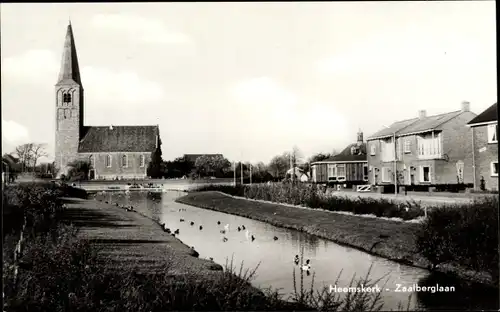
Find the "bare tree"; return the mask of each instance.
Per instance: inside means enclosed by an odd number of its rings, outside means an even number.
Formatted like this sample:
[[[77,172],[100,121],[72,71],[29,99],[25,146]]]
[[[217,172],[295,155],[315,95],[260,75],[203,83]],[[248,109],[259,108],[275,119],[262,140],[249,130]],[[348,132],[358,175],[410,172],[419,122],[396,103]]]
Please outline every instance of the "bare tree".
[[[31,159],[33,163],[33,170],[35,169],[37,162],[40,158],[49,156],[45,149],[46,145],[46,144],[41,143],[43,144],[32,144],[31,153]]]
[[[42,143],[41,144],[35,143],[27,143],[18,146],[15,148],[15,152],[19,158],[19,162],[22,167],[22,172],[24,172],[30,168],[34,171],[38,161],[40,158],[48,156],[48,154],[45,149],[46,144]]]
[[[33,147],[33,143],[27,143],[18,146],[15,148],[15,152],[17,155],[19,159],[19,163],[21,164],[21,171],[24,173],[31,159],[32,151]]]

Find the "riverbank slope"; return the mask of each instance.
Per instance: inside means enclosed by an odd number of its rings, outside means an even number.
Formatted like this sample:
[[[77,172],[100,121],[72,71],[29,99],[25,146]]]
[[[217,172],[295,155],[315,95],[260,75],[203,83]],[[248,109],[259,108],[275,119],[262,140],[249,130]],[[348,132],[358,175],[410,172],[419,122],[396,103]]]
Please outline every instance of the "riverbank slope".
[[[63,198],[67,208],[64,214],[64,221],[71,223],[79,229],[78,235],[88,240],[99,249],[99,255],[105,258],[108,263],[115,264],[117,268],[145,272],[150,272],[168,265],[172,270],[172,274],[184,274],[197,272],[203,275],[209,275],[222,270],[222,266],[208,260],[197,258],[194,250],[184,244],[177,238],[163,231],[156,222],[143,216],[136,212],[123,209],[114,205],[94,200],[87,200],[72,198]]]
[[[420,268],[428,268],[430,264],[425,258],[416,251],[415,242],[415,234],[419,227],[418,223],[398,222],[376,218],[367,218],[310,209],[303,209],[277,204],[248,200],[213,191],[190,193],[176,200],[177,202],[202,208],[236,215],[272,224],[276,226],[298,230],[329,240],[339,244],[355,248],[384,258]],[[444,265],[437,270],[453,273],[464,279],[472,280],[476,282],[486,283],[490,282],[489,276],[450,265]]]

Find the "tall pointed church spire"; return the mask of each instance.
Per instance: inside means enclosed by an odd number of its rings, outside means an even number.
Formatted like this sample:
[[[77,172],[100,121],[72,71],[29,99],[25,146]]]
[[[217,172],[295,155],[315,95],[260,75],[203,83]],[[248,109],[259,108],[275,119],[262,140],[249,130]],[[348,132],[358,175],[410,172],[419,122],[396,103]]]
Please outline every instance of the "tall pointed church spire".
[[[58,80],[58,84],[63,83],[69,83],[73,82],[81,85],[80,72],[79,68],[77,55],[73,33],[71,23],[70,21],[67,29],[64,46],[62,58],[61,67]]]

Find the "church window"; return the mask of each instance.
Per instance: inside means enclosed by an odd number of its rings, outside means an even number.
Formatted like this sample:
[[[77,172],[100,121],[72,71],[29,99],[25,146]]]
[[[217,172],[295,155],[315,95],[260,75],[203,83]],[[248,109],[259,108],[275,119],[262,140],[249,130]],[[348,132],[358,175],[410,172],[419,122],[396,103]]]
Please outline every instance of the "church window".
[[[126,167],[124,168],[128,167],[128,160],[127,155],[122,155],[122,167]]]
[[[69,93],[64,93],[63,96],[63,103],[71,103],[71,94]]]
[[[140,167],[144,167],[145,165],[145,157],[144,155],[140,155]]]
[[[106,167],[110,168],[111,166],[111,162],[112,158],[111,155],[106,155]]]

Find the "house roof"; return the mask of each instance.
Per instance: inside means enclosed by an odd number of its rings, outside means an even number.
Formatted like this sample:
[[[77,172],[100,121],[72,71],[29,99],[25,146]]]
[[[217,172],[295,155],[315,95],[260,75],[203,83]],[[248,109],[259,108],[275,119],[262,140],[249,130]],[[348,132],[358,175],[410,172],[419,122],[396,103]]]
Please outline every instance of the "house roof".
[[[418,118],[412,118],[414,119],[410,119],[401,121],[397,121],[387,128],[384,128],[380,130],[368,138],[367,140],[373,139],[381,137],[390,136],[398,132],[419,120]]]
[[[80,73],[77,55],[74,37],[71,24],[69,24],[67,28],[63,52],[60,71],[57,85],[58,84],[77,83],[81,85]]]
[[[314,163],[340,162],[361,161],[367,161],[366,148],[366,142],[365,144],[364,142],[359,145],[356,143],[349,144],[344,150],[338,154],[334,156],[321,161],[315,162]],[[359,147],[359,154],[357,154],[353,155],[351,151],[352,146],[353,147]]]
[[[221,154],[184,154],[184,156],[188,161],[192,162],[196,162],[196,158],[197,159],[202,156],[224,156]]]
[[[462,113],[462,111],[457,111],[436,115],[430,116],[419,119],[415,122],[397,132],[398,135],[402,135],[419,132],[428,130],[433,129],[439,129],[441,125],[454,118]]]
[[[463,113],[461,110],[452,112],[419,118],[415,118],[396,122],[389,127],[381,130],[377,132],[368,138],[368,140],[372,140],[378,138],[391,136],[395,134],[399,136],[431,130],[439,130],[441,125]]]
[[[103,152],[153,152],[156,148],[156,141],[157,135],[159,136],[159,126],[99,126],[97,127],[86,127],[84,137],[80,140],[79,145],[78,152],[82,153]]]
[[[20,159],[15,157],[10,154],[4,154],[2,158],[4,160],[9,162],[10,163],[18,163]]]
[[[498,118],[497,103],[495,103],[477,116],[468,123],[468,125],[472,125],[480,123],[495,121],[498,121]]]
[[[295,175],[298,177],[302,177],[300,176],[304,175],[308,176],[307,173],[303,172],[305,171],[298,167],[295,167]],[[294,170],[294,168],[290,168],[286,173],[287,174],[291,174],[289,175],[293,174]]]
[[[6,154],[2,156],[2,161],[3,167],[5,170],[4,166],[7,166],[14,169],[19,168],[20,164],[18,163],[19,161],[19,159],[9,154]]]

